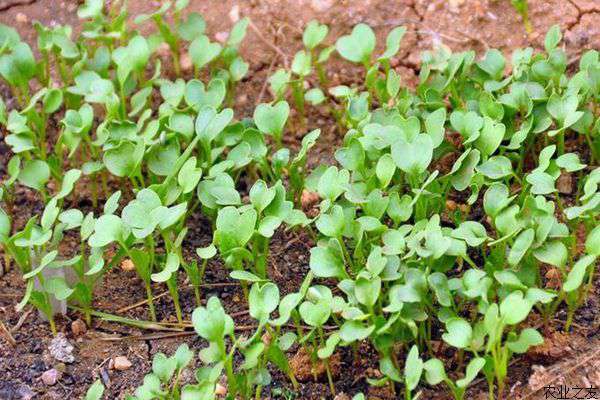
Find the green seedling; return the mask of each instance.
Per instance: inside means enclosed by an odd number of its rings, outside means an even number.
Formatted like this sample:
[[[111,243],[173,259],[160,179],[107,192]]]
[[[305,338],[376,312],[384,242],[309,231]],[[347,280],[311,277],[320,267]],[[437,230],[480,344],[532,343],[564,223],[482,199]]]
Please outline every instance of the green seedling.
[[[236,337],[234,323],[230,316],[226,314],[216,296],[209,299],[206,306],[197,308],[192,315],[192,322],[197,333],[209,342],[209,347],[200,351],[200,359],[206,365],[197,371],[196,376],[200,385],[189,389],[190,393],[205,393],[201,390],[214,390],[217,379],[223,371],[227,377],[229,395],[246,399],[254,397],[257,399],[261,398],[261,389],[271,383],[271,376],[267,368],[268,361],[272,363],[289,376],[296,387],[296,383],[283,352],[291,345],[279,339],[279,326],[285,324],[291,310],[301,300],[295,298],[290,303],[288,294],[281,302],[278,287],[272,283],[254,283],[249,296],[249,308],[250,316],[259,322],[256,331],[249,337]],[[243,356],[243,361],[238,372],[234,366],[233,357],[237,349]],[[280,316],[277,320],[269,320],[271,313],[277,309],[279,304]],[[229,338],[229,348],[225,340]],[[274,331],[271,326],[278,327]]]
[[[62,188],[47,204],[40,218],[32,217],[27,223],[24,229],[10,236],[10,219],[3,217],[3,233],[2,237],[3,245],[21,271],[26,282],[26,293],[17,308],[21,309],[29,302],[48,319],[53,335],[57,332],[53,316],[71,295],[85,307],[88,317],[91,301],[91,294],[90,287],[84,278],[85,268],[84,255],[79,254],[67,259],[59,256],[59,246],[64,236],[64,231],[80,227],[83,219],[83,213],[62,211],[61,207],[64,198],[68,196],[73,189],[74,183],[80,178],[81,170],[70,170],[64,180]],[[66,267],[72,267],[77,273],[81,281],[76,288],[70,288],[65,279],[65,271]]]
[[[285,190],[281,182],[277,182],[274,186],[269,188],[265,182],[259,180],[252,187],[249,194],[250,204],[239,207],[231,206],[226,206],[218,212],[213,240],[226,264],[233,270],[249,270],[256,274],[263,279],[267,277],[267,265],[269,245],[269,241],[278,227],[285,221],[288,227],[307,224],[308,220],[302,211],[293,209],[293,203],[287,200]]]
[[[485,314],[484,319],[485,332],[488,336],[486,344],[486,367],[484,371],[490,387],[490,398],[494,398],[492,393],[494,378],[497,385],[497,399],[503,399],[504,387],[508,365],[513,354],[525,353],[530,347],[542,344],[544,340],[537,330],[530,328],[524,329],[517,333],[514,326],[526,319],[537,299],[528,291],[526,295],[519,291],[515,291],[505,297],[499,305],[491,304]]]
[[[36,62],[32,51],[29,45],[21,40],[19,36],[15,30],[3,25],[2,32],[2,45],[3,53],[0,57],[0,75],[9,85],[18,101],[21,106],[25,107],[30,100],[30,94],[29,81],[35,77],[38,73]]]
[[[22,154],[27,157],[28,164],[42,166],[47,169],[57,178],[61,177],[62,169],[62,165],[55,159],[48,160],[48,144],[46,138],[46,129],[49,117],[61,107],[63,99],[63,92],[58,89],[49,89],[43,88],[32,96],[28,105],[19,112],[13,110],[8,114],[8,118],[3,118],[3,122],[10,133],[5,140],[15,154]],[[34,186],[38,191],[44,182],[40,179]],[[33,178],[26,178],[28,183],[33,183]],[[31,160],[34,156],[38,160]],[[32,171],[27,172],[29,175]]]
[[[266,104],[261,104],[256,107],[253,118],[257,127],[263,134],[272,136],[278,148],[282,147],[283,139],[283,131],[288,118],[290,109],[288,103],[285,101],[280,101],[274,105]]]
[[[532,31],[532,27],[529,18],[529,9],[527,0],[511,0],[512,5],[520,16],[522,17],[524,26],[526,30],[529,35]]]
[[[448,386],[455,400],[463,400],[465,395],[466,390],[469,384],[473,382],[485,364],[485,359],[478,357],[471,360],[467,366],[465,372],[464,377],[455,381],[448,377],[445,371],[443,362],[438,359],[431,359],[426,361],[423,366],[426,382],[431,385],[436,385],[443,382]]]
[[[185,229],[181,230],[178,221],[185,215],[187,208],[186,203],[180,203],[169,207],[164,205],[158,194],[151,189],[143,189],[138,192],[135,199],[123,208],[121,216],[122,232],[131,232],[133,239],[133,246],[129,244],[129,237],[124,234],[118,242],[127,253],[133,262],[139,275],[145,283],[149,303],[151,307],[152,320],[156,319],[152,304],[153,300],[151,282],[166,283],[173,299],[178,319],[181,323],[182,316],[178,298],[177,285],[177,272],[182,262],[181,243],[185,235]],[[155,233],[163,240],[166,252],[165,256],[161,257],[155,254]],[[135,242],[143,243],[148,252],[135,248]],[[162,269],[154,274],[156,264],[162,264]]]
[[[397,367],[393,362],[391,358],[387,357],[380,360],[380,368],[382,372],[390,382],[396,382],[404,384],[404,399],[410,399],[417,398],[420,396],[413,397],[412,393],[418,385],[422,376],[424,368],[424,361],[420,358],[418,348],[417,346],[412,346],[406,357],[403,374],[400,373]]]
[[[585,302],[589,294],[593,284],[593,277],[595,270],[597,257],[600,257],[600,227],[596,226],[588,235],[585,242],[585,248],[586,254],[577,260],[569,272],[562,286],[562,290],[565,294],[568,309],[567,320],[565,323],[565,331],[569,330],[572,323],[575,311]],[[587,275],[588,278],[584,288],[580,289]]]
[[[85,400],[101,400],[103,396],[105,388],[101,381],[102,380],[96,380],[88,389],[85,396]]]
[[[164,2],[159,9],[150,14],[140,14],[135,19],[135,24],[141,24],[151,19],[156,26],[160,34],[160,39],[164,41],[168,46],[171,52],[176,75],[179,77],[181,74],[180,51],[180,38],[177,31],[177,28],[174,29],[166,23],[164,17],[169,10],[173,7],[173,12],[176,27],[180,22],[180,16],[181,12],[187,5],[189,1],[183,0],[177,0],[174,4],[170,1]],[[188,33],[193,34],[193,32],[184,32],[184,35]]]
[[[298,208],[302,207],[301,201],[302,193],[305,187],[307,155],[309,151],[316,143],[320,135],[321,131],[317,129],[306,134],[303,138],[301,144],[301,148],[289,164],[289,177],[291,190],[290,196],[294,202],[295,206]]]
[[[183,394],[186,390],[181,381],[182,373],[188,366],[194,357],[194,353],[186,344],[182,344],[170,358],[162,353],[156,353],[153,358],[152,363],[152,372],[144,376],[143,384],[136,389],[133,396],[127,394],[126,399],[131,400],[154,399],[182,399],[186,398]]]
[[[306,300],[300,304],[298,309],[300,316],[304,322],[310,326],[311,330],[302,337],[302,341],[311,340],[312,347],[311,356],[311,360],[314,365],[318,357],[324,361],[331,394],[335,397],[335,388],[328,359],[332,354],[337,344],[340,340],[339,336],[335,334],[326,339],[325,338],[323,327],[330,318],[332,311],[332,305],[333,297],[330,289],[321,285],[309,288],[306,294]]]

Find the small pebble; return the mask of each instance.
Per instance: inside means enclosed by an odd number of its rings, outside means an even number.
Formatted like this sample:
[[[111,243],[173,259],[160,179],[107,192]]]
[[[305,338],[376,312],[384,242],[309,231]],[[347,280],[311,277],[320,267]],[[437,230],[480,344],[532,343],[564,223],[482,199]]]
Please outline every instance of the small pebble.
[[[21,23],[27,23],[28,21],[28,17],[23,13],[20,12],[16,14],[15,18],[16,22]]]
[[[86,333],[87,331],[87,327],[85,323],[80,319],[77,319],[71,323],[71,329],[72,333],[76,336],[80,336]]]
[[[114,358],[114,369],[121,371],[129,369],[132,365],[132,364],[128,359],[127,357],[123,356],[119,356]]]
[[[220,396],[225,396],[227,393],[227,388],[219,383],[217,383],[215,387],[215,395]]]
[[[327,10],[333,6],[334,2],[333,0],[311,0],[311,5],[314,10],[319,12],[323,12]]]
[[[131,259],[125,259],[121,262],[120,266],[122,270],[127,271],[134,271],[135,269],[135,267]]]
[[[188,52],[183,52],[180,58],[180,62],[181,68],[183,72],[188,72],[192,71],[193,67],[193,64],[190,56]]]
[[[43,383],[47,386],[52,386],[56,384],[58,380],[59,376],[59,372],[55,369],[53,368],[51,369],[46,371],[42,374],[41,379]]]
[[[75,358],[72,353],[73,353],[74,348],[65,337],[64,333],[60,332],[55,338],[53,338],[48,348],[51,356],[58,361],[69,363],[74,362]]]
[[[231,21],[231,22],[236,23],[240,18],[240,14],[239,5],[235,4],[231,9],[229,13],[229,17]]]

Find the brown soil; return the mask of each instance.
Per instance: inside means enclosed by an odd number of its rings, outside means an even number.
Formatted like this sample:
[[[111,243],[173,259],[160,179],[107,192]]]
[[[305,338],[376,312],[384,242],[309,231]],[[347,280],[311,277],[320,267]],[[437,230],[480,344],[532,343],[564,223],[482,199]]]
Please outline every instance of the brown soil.
[[[256,30],[250,28],[242,49],[243,57],[251,63],[248,76],[238,88],[236,115],[251,115],[255,104],[270,97],[263,89],[266,77],[280,65],[287,65],[300,46],[302,29],[309,20],[316,18],[330,26],[329,40],[347,32],[359,21],[374,27],[381,47],[387,33],[394,25],[405,25],[409,30],[393,65],[409,86],[417,82],[420,52],[441,41],[455,50],[474,49],[480,53],[491,47],[510,53],[513,48],[528,46],[541,49],[546,29],[558,22],[565,33],[566,48],[573,63],[585,49],[600,47],[600,3],[596,0],[530,0],[530,18],[535,31],[528,36],[518,16],[507,0],[366,0],[358,2],[343,0],[288,0],[208,1],[192,0],[188,10],[203,13],[211,36],[228,30],[237,14],[251,17]],[[75,347],[75,363],[59,366],[47,352],[51,336],[47,324],[34,312],[17,313],[14,308],[24,290],[19,274],[12,271],[0,278],[0,320],[12,333],[16,346],[0,335],[0,399],[79,399],[94,380],[100,378],[107,387],[106,398],[121,399],[135,388],[150,369],[152,356],[159,351],[170,355],[184,341],[197,351],[206,344],[195,336],[161,339],[123,340],[128,336],[154,333],[96,319],[86,333],[76,336],[71,329],[71,322],[81,317],[74,311],[58,320],[58,327]],[[568,338],[554,332],[565,319],[564,310],[559,313],[546,335],[548,343],[512,365],[509,372],[510,398],[542,399],[545,385],[600,386],[598,285],[588,304],[579,311],[574,323],[574,331]],[[14,26],[29,43],[36,41],[32,22],[38,20],[47,25],[70,24],[78,31],[76,12],[79,2],[75,0],[0,0],[0,22]],[[271,273],[284,294],[297,288],[308,267],[310,238],[296,232],[279,232],[273,240],[270,261]],[[134,272],[116,268],[105,275],[104,282],[96,288],[94,308],[137,319],[148,319],[147,308],[143,306],[119,313],[120,309],[145,299],[143,287]],[[391,399],[395,396],[384,388],[369,388],[366,379],[380,377],[374,350],[362,344],[355,359],[350,349],[342,349],[336,356],[339,361],[335,384],[337,392],[352,395],[362,390],[372,398]],[[226,270],[216,261],[209,264],[206,281],[213,286],[203,288],[202,297],[219,296],[230,313],[241,313],[236,319],[239,324],[251,323],[244,314],[243,296],[239,287],[229,280]],[[307,127],[322,128],[323,134],[311,156],[309,164],[333,160],[331,149],[343,137],[325,110],[311,109]],[[195,248],[210,242],[210,225],[197,213],[188,220],[190,231],[184,245],[186,256],[192,259]],[[330,71],[331,84],[360,82],[362,72],[349,64],[333,60]],[[30,191],[18,189],[19,224],[32,215],[41,212],[43,205]],[[316,399],[330,396],[326,379],[304,381],[295,398]],[[174,314],[171,301],[167,295],[155,301],[159,320],[171,320]],[[40,379],[43,372],[53,367],[63,371],[56,386],[46,386]],[[195,305],[192,289],[181,289],[182,309],[188,318]],[[156,7],[155,1],[130,1],[130,14],[136,15]],[[421,399],[450,399],[444,389],[423,387]],[[133,365],[125,371],[110,369],[110,358],[126,356]],[[486,398],[486,383],[481,379],[467,394],[468,399]],[[274,388],[291,389],[286,379],[274,371],[274,383],[263,395],[270,398]],[[89,198],[83,185],[72,205],[91,210]],[[4,174],[9,150],[0,139],[0,177]],[[295,146],[307,128],[299,128],[285,139]],[[164,292],[167,288],[155,285],[155,295]],[[190,372],[183,380],[193,380]]]

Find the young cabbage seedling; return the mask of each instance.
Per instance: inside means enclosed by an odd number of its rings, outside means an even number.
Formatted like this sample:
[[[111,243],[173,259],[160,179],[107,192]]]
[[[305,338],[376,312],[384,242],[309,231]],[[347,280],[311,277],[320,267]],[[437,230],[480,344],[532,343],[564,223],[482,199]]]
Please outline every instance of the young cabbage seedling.
[[[485,359],[479,357],[475,357],[468,364],[463,378],[454,381],[447,376],[444,366],[441,360],[434,358],[426,361],[423,366],[427,383],[431,385],[436,385],[443,382],[448,386],[455,400],[463,400],[469,384],[473,382],[485,364]]]
[[[504,388],[508,365],[513,354],[521,354],[526,352],[530,347],[542,344],[543,339],[539,332],[532,328],[527,328],[517,333],[514,327],[527,317],[537,300],[534,295],[530,295],[531,291],[528,291],[526,295],[519,291],[514,291],[504,298],[499,306],[495,303],[490,304],[484,316],[484,325],[487,336],[486,346],[486,364],[484,371],[490,387],[490,399],[493,399],[493,384],[495,379],[497,387],[497,399],[502,399],[504,395]]]
[[[166,283],[173,299],[178,320],[182,322],[182,316],[178,298],[177,285],[177,272],[182,261],[181,244],[186,230],[178,229],[177,223],[186,214],[187,206],[185,202],[168,207],[164,205],[158,194],[151,189],[142,189],[137,193],[136,198],[123,208],[121,220],[125,229],[130,232],[134,238],[134,243],[141,242],[148,251],[134,250],[133,246],[128,247],[128,242],[121,242],[122,246],[126,249],[140,275],[146,284],[146,288],[149,302],[152,303],[152,295],[149,281]],[[155,231],[163,241],[166,253],[165,257],[155,255]],[[156,263],[165,264],[160,272],[154,273]]]
[[[167,44],[171,52],[176,75],[178,78],[181,74],[180,51],[180,38],[175,28],[174,29],[165,22],[165,16],[172,6],[172,1],[167,1],[162,4],[160,8],[150,14],[141,14],[136,17],[134,22],[137,24],[141,24],[149,20],[152,20],[156,26],[160,34],[160,38]],[[180,21],[180,12],[186,7],[189,0],[179,0],[175,2],[173,9],[175,22],[177,26]]]
[[[297,225],[305,225],[308,221],[306,217],[302,211],[293,209],[293,203],[287,200],[285,190],[281,182],[277,182],[274,186],[269,188],[264,181],[259,180],[252,187],[249,194],[251,204],[239,207],[229,206],[219,210],[216,221],[216,229],[213,240],[226,264],[234,270],[251,270],[263,279],[267,277],[267,263],[269,242],[275,231],[285,220],[289,227]]]
[[[69,259],[59,258],[59,246],[63,238],[63,231],[79,227],[78,221],[73,222],[61,209],[64,198],[70,194],[75,183],[81,175],[81,170],[70,170],[65,178],[61,189],[47,204],[40,218],[33,217],[28,221],[24,229],[9,237],[4,224],[3,244],[23,274],[23,279],[27,282],[24,296],[17,308],[21,309],[29,302],[42,313],[49,321],[52,332],[57,334],[54,318],[56,307],[60,307],[76,291],[68,285],[65,279],[65,267],[72,267],[83,274],[80,254]],[[92,300],[82,303],[88,311]]]
[[[523,20],[523,23],[528,34],[532,34],[532,28],[531,23],[529,19],[528,0],[511,0],[511,3],[515,9],[521,16]]]
[[[232,396],[239,396],[244,399],[250,399],[253,395],[257,399],[261,398],[261,389],[270,383],[271,377],[267,369],[267,362],[270,361],[293,379],[287,360],[283,354],[278,339],[277,332],[270,328],[269,323],[283,323],[289,316],[289,308],[287,317],[281,314],[282,320],[270,322],[269,317],[280,303],[279,290],[273,283],[255,283],[252,287],[249,298],[249,309],[251,317],[258,321],[258,326],[255,332],[248,338],[236,337],[234,323],[230,316],[226,314],[219,300],[215,297],[210,298],[205,307],[200,307],[195,310],[192,316],[192,322],[197,333],[209,342],[209,347],[200,351],[200,358],[206,366],[201,368],[197,374],[200,385],[214,388],[218,377],[224,371],[227,377],[228,394]],[[240,351],[243,357],[239,372],[235,371],[233,358],[236,351]],[[287,310],[280,305],[280,311]],[[200,386],[193,390],[203,390]],[[226,338],[230,344],[228,349]]]
[[[264,134],[272,136],[278,149],[282,147],[283,141],[283,131],[289,115],[290,109],[288,104],[286,101],[282,100],[273,105],[269,104],[259,104],[255,109],[253,118],[257,128]]]
[[[318,357],[323,360],[325,367],[331,394],[335,397],[335,388],[329,362],[329,358],[335,349],[337,342],[339,342],[339,337],[333,336],[326,340],[325,337],[323,327],[330,318],[332,310],[332,303],[333,297],[330,289],[324,286],[318,285],[308,289],[306,296],[306,300],[300,304],[299,309],[300,316],[305,323],[312,327],[311,331],[303,336],[302,341],[311,340],[312,345],[311,358],[313,365],[313,372],[315,363]]]
[[[187,344],[182,344],[170,358],[162,353],[156,353],[153,358],[152,363],[152,372],[144,376],[143,384],[134,390],[134,396],[128,395],[125,398],[129,400],[158,399],[178,399],[182,398],[181,377],[182,373],[187,367],[193,359],[194,351],[190,350]]]
[[[562,286],[562,290],[565,294],[568,311],[566,320],[564,330],[568,332],[572,323],[575,311],[586,301],[593,284],[593,276],[596,269],[596,262],[598,257],[600,257],[600,226],[596,226],[587,236],[585,244],[585,248],[586,254],[578,259],[569,272],[565,281]],[[580,289],[587,274],[588,280],[583,290]]]

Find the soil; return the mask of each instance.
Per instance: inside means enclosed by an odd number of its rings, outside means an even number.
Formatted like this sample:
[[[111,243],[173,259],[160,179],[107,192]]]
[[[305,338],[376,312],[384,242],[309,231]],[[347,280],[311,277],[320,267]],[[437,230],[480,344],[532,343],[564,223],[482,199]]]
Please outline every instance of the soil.
[[[206,20],[208,33],[213,37],[221,35],[241,16],[249,16],[253,22],[242,48],[242,56],[251,63],[248,77],[239,86],[236,102],[236,116],[251,115],[255,104],[268,99],[264,80],[281,65],[289,65],[295,52],[300,49],[302,29],[309,20],[316,18],[330,26],[330,40],[348,32],[355,23],[364,22],[374,27],[381,47],[388,31],[397,24],[408,27],[400,52],[392,63],[407,85],[414,86],[418,81],[420,53],[435,44],[444,43],[454,50],[475,49],[480,55],[488,48],[498,48],[508,54],[517,47],[542,48],[545,31],[554,24],[561,24],[571,65],[587,49],[600,47],[600,3],[596,0],[529,0],[533,33],[527,34],[519,17],[507,0],[367,0],[356,2],[345,0],[219,0],[191,0],[188,10],[201,13]],[[90,384],[99,377],[107,387],[106,399],[121,399],[139,385],[151,366],[152,356],[158,352],[172,354],[183,341],[196,351],[206,344],[194,335],[159,338],[164,332],[149,332],[96,318],[85,333],[80,329],[79,314],[71,310],[57,321],[59,329],[74,347],[75,362],[68,364],[59,363],[50,356],[48,348],[52,337],[47,324],[35,311],[15,312],[15,306],[25,290],[21,278],[14,269],[0,278],[0,320],[11,332],[14,344],[0,334],[0,399],[80,399]],[[600,387],[600,314],[598,310],[600,286],[598,281],[589,301],[577,314],[572,331],[567,337],[559,332],[566,317],[562,309],[545,332],[546,344],[522,357],[509,368],[510,399],[545,399],[544,386]],[[76,15],[79,1],[39,0],[0,0],[0,22],[15,27],[26,41],[35,44],[34,20],[47,25],[70,24],[76,33],[80,27]],[[385,388],[370,388],[366,379],[380,377],[375,352],[364,343],[358,349],[356,359],[350,349],[342,349],[335,356],[335,386],[341,400],[362,390],[369,398],[390,399],[396,397]],[[298,232],[278,232],[271,244],[270,273],[284,294],[296,289],[307,271],[311,239]],[[146,298],[144,288],[134,272],[114,267],[96,288],[94,308],[130,318],[149,319],[146,306],[121,310]],[[286,138],[287,144],[296,147],[307,129],[321,128],[324,134],[310,154],[309,165],[333,161],[331,149],[344,138],[325,110],[311,109],[306,127],[297,126]],[[219,262],[209,262],[202,298],[218,295],[239,324],[252,323],[246,315],[242,292]],[[315,383],[309,376],[294,396],[286,379],[274,371],[274,383],[263,392],[265,398],[317,399],[330,397],[326,377],[321,374]],[[194,249],[210,242],[210,224],[197,212],[188,221],[189,232],[184,245],[187,257],[194,258]],[[362,70],[334,59],[329,69],[332,85],[358,83],[362,77]],[[41,212],[43,203],[26,189],[17,192],[19,224],[23,224],[29,216]],[[188,319],[195,305],[193,293],[181,275],[181,305]],[[173,321],[174,311],[168,295],[156,300],[158,320]],[[420,399],[449,399],[450,395],[444,389],[422,386]],[[73,205],[91,210],[90,196],[84,184],[80,184]],[[130,1],[129,8],[132,16],[156,8],[156,1]],[[480,379],[467,394],[467,399],[486,399],[486,382]],[[51,387],[42,382],[41,375],[52,367],[59,371],[59,381]],[[111,369],[113,358],[124,355],[133,365],[125,370]],[[9,150],[0,139],[0,176],[4,176]],[[155,295],[164,292],[166,287],[154,285]],[[4,88],[2,93],[10,108],[11,101]],[[302,354],[294,356],[294,347],[289,358],[302,360]],[[190,371],[183,380],[194,380]]]

